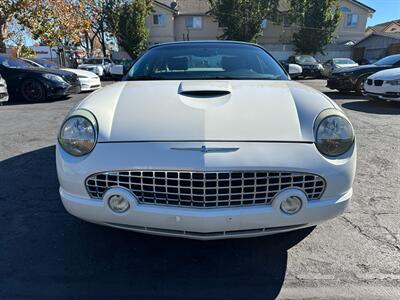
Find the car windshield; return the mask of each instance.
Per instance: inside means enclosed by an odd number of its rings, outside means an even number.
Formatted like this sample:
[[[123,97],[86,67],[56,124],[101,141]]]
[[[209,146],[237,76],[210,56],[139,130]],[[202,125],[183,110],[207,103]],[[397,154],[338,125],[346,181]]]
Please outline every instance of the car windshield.
[[[337,64],[343,64],[341,65],[350,64],[356,64],[353,60],[346,58],[336,58],[338,59],[334,59],[334,62]]]
[[[398,62],[400,62],[400,55],[391,55],[393,56],[388,56],[379,60],[376,63],[375,61],[375,65],[393,65]]]
[[[307,55],[303,55],[299,56],[296,56],[295,58],[296,62],[302,64],[313,63],[317,63],[317,61],[313,56]]]
[[[42,59],[33,59],[31,60],[37,63],[46,68],[55,69],[59,69],[60,67],[59,65],[51,61],[46,60]]]
[[[0,56],[0,64],[5,67],[10,68],[20,68],[18,69],[27,68],[32,68],[32,65],[22,60],[14,58],[2,56]]]
[[[196,80],[219,79],[244,80],[248,79],[259,80],[285,80],[289,78],[280,66],[268,53],[258,46],[246,44],[232,43],[210,43],[188,43],[168,44],[154,47],[145,53],[133,66],[128,73],[126,80],[178,80],[191,79]]]
[[[92,64],[99,65],[99,64],[101,65],[103,61],[102,59],[84,59],[84,64]]]

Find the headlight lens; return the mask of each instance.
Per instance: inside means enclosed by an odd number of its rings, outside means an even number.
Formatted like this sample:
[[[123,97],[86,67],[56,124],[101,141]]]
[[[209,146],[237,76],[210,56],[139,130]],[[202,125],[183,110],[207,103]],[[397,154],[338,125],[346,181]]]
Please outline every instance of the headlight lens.
[[[343,117],[339,115],[331,115],[322,119],[317,125],[315,133],[316,145],[319,151],[323,154],[329,156],[339,156],[343,154],[348,151],[353,144],[355,138],[353,129],[351,125],[348,120]]]
[[[56,82],[62,83],[66,83],[66,81],[60,76],[53,74],[42,74],[43,77],[51,81]]]
[[[87,154],[91,152],[95,146],[97,142],[97,124],[95,120],[94,116],[87,111],[77,111],[65,121],[61,128],[58,139],[61,146],[65,151],[72,155],[77,156],[82,156]]]
[[[400,85],[400,80],[390,80],[392,81],[387,81],[387,83],[393,86],[396,86]]]

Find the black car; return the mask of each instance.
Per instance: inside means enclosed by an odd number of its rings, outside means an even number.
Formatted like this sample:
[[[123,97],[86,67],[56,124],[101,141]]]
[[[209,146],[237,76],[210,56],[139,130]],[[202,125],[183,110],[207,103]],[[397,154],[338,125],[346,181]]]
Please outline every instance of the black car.
[[[301,76],[304,77],[320,78],[322,76],[321,72],[323,69],[323,67],[320,62],[310,55],[296,55],[294,56],[290,56],[287,61],[288,64],[296,64],[301,66],[303,71],[302,72]]]
[[[39,68],[35,68],[22,60],[6,56],[0,56],[0,74],[6,81],[8,87],[8,91],[11,97],[14,98],[21,96],[28,102],[42,102],[51,99],[57,98],[71,94],[80,92],[80,83],[77,75],[70,72],[55,69]]]
[[[361,94],[363,90],[363,86],[366,79],[371,75],[379,71],[393,68],[400,67],[400,54],[388,56],[379,60],[373,64],[341,69],[333,72],[331,76],[327,82],[327,87],[331,89],[338,90],[342,92],[355,91],[359,94]]]

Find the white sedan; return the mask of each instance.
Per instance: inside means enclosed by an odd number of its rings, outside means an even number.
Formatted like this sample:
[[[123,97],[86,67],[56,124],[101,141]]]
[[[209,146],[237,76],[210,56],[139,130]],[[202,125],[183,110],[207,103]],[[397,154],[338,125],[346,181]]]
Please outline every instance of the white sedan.
[[[353,193],[352,187],[356,166],[356,147],[353,129],[347,117],[331,99],[317,91],[294,81],[269,53],[257,45],[237,42],[216,41],[212,42],[185,42],[162,44],[150,48],[133,66],[126,76],[126,81],[109,86],[89,96],[69,113],[60,129],[56,151],[61,200],[68,212],[89,222],[147,233],[201,239],[212,239],[257,236],[294,230],[315,225],[341,214],[345,209]]]
[[[0,76],[0,105],[1,105],[9,100],[9,97],[7,87],[6,81]]]
[[[92,72],[84,70],[78,69],[67,68],[63,68],[55,63],[54,62],[42,59],[33,58],[27,59],[29,58],[21,58],[26,62],[35,67],[54,69],[61,69],[75,74],[78,76],[81,87],[81,92],[88,91],[93,91],[101,88],[101,82],[99,76]]]
[[[364,84],[364,94],[373,100],[394,101],[400,101],[400,68],[394,68],[392,69],[384,70],[376,73],[367,78]]]

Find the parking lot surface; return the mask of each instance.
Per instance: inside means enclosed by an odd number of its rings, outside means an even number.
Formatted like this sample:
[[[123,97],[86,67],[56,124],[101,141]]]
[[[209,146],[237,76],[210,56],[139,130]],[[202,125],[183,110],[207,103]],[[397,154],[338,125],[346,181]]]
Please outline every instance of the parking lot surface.
[[[357,134],[358,154],[358,166],[351,205],[345,214],[314,229],[261,238],[205,242],[145,235],[90,224],[72,217],[64,210],[58,195],[58,182],[56,177],[54,147],[58,130],[67,111],[88,94],[76,95],[67,99],[49,103],[35,104],[16,103],[0,107],[0,299],[90,298],[175,299],[268,299],[319,298],[400,299],[400,103],[374,103],[353,94],[343,95],[326,89],[324,80],[307,80],[302,82],[325,93],[336,101],[350,118]]]

